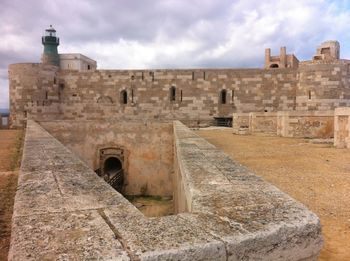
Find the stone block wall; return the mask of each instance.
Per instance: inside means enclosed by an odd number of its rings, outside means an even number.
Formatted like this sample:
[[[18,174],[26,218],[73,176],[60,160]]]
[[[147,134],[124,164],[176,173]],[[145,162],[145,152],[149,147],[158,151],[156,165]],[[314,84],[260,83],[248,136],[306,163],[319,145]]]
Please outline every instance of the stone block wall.
[[[257,133],[276,134],[277,126],[277,121],[276,112],[261,112],[259,113],[255,112],[249,114],[249,118],[250,122],[249,127],[249,131],[252,133]]]
[[[59,113],[59,108],[57,105],[59,100],[58,93],[58,67],[36,63],[22,63],[18,64],[13,64],[9,65],[9,80],[10,90],[9,94],[10,98],[10,126],[13,128],[23,128],[26,119],[31,115],[35,118],[55,118]]]
[[[349,60],[336,60],[331,62],[323,61],[309,61],[300,63],[299,67],[298,82],[296,93],[295,95],[296,99],[296,110],[305,110],[303,111],[317,110],[322,111],[333,110],[338,107],[346,106],[350,106],[350,65]]]
[[[124,166],[125,168],[124,177],[126,185],[123,190],[123,194],[128,195],[149,195],[172,196],[173,188],[172,180],[173,166],[173,131],[171,123],[128,121],[122,121],[119,119],[114,118],[107,120],[98,120],[90,121],[78,120],[72,121],[68,120],[56,121],[42,121],[39,123],[56,138],[82,159],[88,166],[94,170],[100,169],[100,150],[104,148],[121,148],[124,152]]]
[[[334,113],[335,114],[334,119],[334,145],[338,148],[350,148],[350,109],[349,107],[347,108],[337,108]]]
[[[238,134],[259,133],[259,132],[263,133],[267,133],[276,135],[277,125],[277,114],[274,112],[253,112],[249,113],[233,113],[233,133]]]
[[[198,124],[211,122],[214,116],[228,116],[235,112],[288,110],[294,107],[294,100],[290,92],[296,88],[296,71],[291,69],[277,70],[243,69],[171,70],[132,70],[118,71],[112,70],[80,71],[55,71],[54,67],[47,68],[39,64],[15,64],[10,66],[10,77],[12,125],[14,127],[23,125],[23,121],[28,114],[33,115],[33,118],[58,119],[107,119],[114,116],[123,119],[132,119],[167,120],[180,119],[190,123]],[[124,91],[127,95],[125,105],[122,97]],[[175,87],[174,98],[171,94],[171,87]],[[221,98],[225,92],[224,102]]]
[[[74,117],[73,112],[82,117],[89,117],[96,112],[99,117],[108,117],[113,114],[122,117],[147,117],[151,119],[165,119],[204,120],[211,119],[215,116],[229,116],[234,110],[243,111],[283,108],[292,106],[288,100],[288,89],[292,84],[295,74],[292,70],[280,72],[253,69],[239,70],[219,70],[209,69],[207,70],[167,70],[145,71],[107,71],[102,70],[90,73],[64,72],[60,73],[60,80],[65,86],[63,94],[64,104],[63,108],[65,117]],[[122,104],[120,94],[125,90],[128,95],[128,104]],[[226,90],[226,104],[221,103],[220,96],[222,90]],[[170,88],[175,86],[175,96],[173,101],[170,96]],[[105,102],[96,103],[104,97]],[[284,82],[289,82],[289,86],[283,86]],[[271,92],[275,95],[271,98]],[[100,106],[106,108],[101,110]],[[103,110],[103,114],[98,113]],[[285,98],[280,99],[281,95]]]
[[[249,133],[250,123],[251,123],[250,118],[250,113],[233,113],[233,118],[232,123],[233,133],[238,134],[247,134]]]
[[[288,112],[277,112],[277,135],[284,137],[293,137],[316,138],[330,138],[334,137],[334,111],[292,111]]]
[[[214,116],[229,116],[233,113],[257,112],[298,111],[323,111],[332,110],[340,106],[350,106],[350,62],[346,60],[320,61],[311,61],[301,62],[298,68],[258,69],[223,69],[163,70],[96,70],[88,71],[60,70],[56,67],[39,64],[13,64],[9,66],[11,123],[11,127],[22,127],[25,119],[30,115],[35,119],[82,119],[86,120],[107,119],[111,117],[117,117],[121,119],[173,120],[178,119],[193,125],[207,124],[212,122]]]
[[[284,137],[297,137],[320,138],[332,138],[334,135],[334,111],[278,111],[280,112],[264,113],[255,112],[253,113],[233,113],[233,133],[238,134],[257,133],[261,132],[262,133],[277,135]],[[246,128],[247,133],[243,132]]]

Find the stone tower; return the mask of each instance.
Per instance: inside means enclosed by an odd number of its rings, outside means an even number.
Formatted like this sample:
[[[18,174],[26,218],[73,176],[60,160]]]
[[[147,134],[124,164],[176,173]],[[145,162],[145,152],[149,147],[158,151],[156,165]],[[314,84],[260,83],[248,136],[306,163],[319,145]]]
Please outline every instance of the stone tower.
[[[45,30],[45,34],[42,38],[42,43],[44,46],[44,51],[42,55],[42,63],[44,64],[48,64],[52,65],[59,66],[59,55],[57,49],[57,48],[59,44],[59,39],[56,35],[56,30],[50,24],[50,28],[49,28]]]
[[[330,61],[339,60],[340,58],[340,46],[338,41],[328,41],[324,42],[317,48],[316,55],[314,55],[313,60],[319,60]]]

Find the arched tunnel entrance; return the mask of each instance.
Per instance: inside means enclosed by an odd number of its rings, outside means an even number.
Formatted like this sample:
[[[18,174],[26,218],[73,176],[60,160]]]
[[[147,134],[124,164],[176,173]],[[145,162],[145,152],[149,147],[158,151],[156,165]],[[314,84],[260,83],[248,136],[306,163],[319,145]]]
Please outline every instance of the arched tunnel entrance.
[[[120,160],[118,158],[114,157],[110,157],[105,161],[104,166],[104,173],[108,173],[110,175],[114,175],[121,170],[122,170],[122,164]]]
[[[124,183],[124,156],[124,151],[119,148],[106,148],[100,150],[100,166],[98,174],[108,183],[115,189],[122,194]]]
[[[120,192],[121,194],[124,183],[124,179],[123,166],[121,160],[116,157],[108,157],[104,162],[104,163],[102,171],[102,175],[105,181],[108,183],[119,192]]]

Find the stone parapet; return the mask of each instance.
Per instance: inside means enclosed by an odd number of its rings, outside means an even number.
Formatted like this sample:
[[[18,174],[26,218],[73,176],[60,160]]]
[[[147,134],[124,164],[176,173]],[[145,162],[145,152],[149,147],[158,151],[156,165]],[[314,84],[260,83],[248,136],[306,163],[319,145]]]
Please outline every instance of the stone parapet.
[[[179,214],[156,218],[147,218],[122,196],[94,173],[89,167],[34,121],[28,119],[23,155],[14,207],[11,244],[8,260],[196,260],[316,260],[322,245],[321,227],[318,218],[304,206],[264,181],[192,132],[180,122],[174,122],[174,149],[175,155],[174,165],[177,182],[175,196],[179,202],[185,200],[181,207],[177,203]]]
[[[334,111],[284,111],[277,113],[277,135],[284,137],[321,138],[332,138],[334,135]]]
[[[186,214],[186,219],[191,221],[203,227],[203,231],[213,234],[225,244],[227,260],[301,260],[309,258],[315,260],[322,243],[318,218],[302,205],[252,173],[251,171],[234,161],[227,155],[191,131],[180,122],[174,122],[175,154],[174,168],[175,176],[175,194],[176,206],[179,212],[189,211],[191,215]]]
[[[334,118],[334,111],[281,111],[277,112],[263,112],[241,113],[233,113],[233,133],[238,134],[259,133],[263,133],[281,136],[284,137],[296,137],[319,138],[332,138],[334,134],[334,128],[333,124]]]

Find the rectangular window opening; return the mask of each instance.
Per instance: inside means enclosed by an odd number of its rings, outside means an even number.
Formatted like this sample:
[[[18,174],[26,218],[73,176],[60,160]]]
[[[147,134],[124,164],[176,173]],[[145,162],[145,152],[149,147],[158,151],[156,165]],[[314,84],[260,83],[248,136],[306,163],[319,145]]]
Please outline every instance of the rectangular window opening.
[[[172,86],[170,89],[170,101],[176,101],[176,90],[175,86]]]

